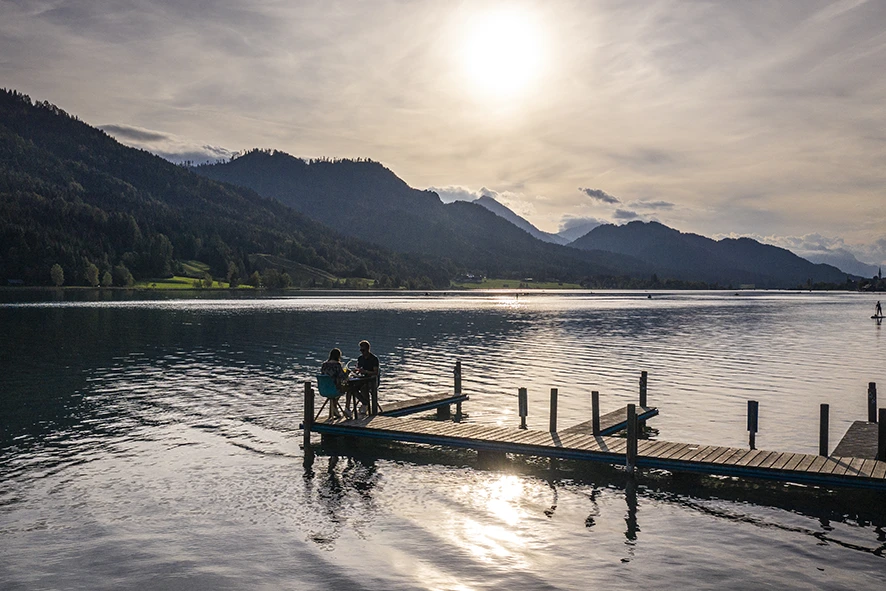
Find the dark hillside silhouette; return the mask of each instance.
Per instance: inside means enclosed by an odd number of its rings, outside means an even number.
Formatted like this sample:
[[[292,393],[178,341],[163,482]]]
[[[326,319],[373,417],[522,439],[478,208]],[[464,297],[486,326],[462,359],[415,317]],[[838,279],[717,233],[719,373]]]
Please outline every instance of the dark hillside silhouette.
[[[229,162],[199,166],[195,171],[207,177],[248,187],[267,197],[272,197],[320,222],[356,237],[400,252],[441,257],[487,276],[578,281],[594,275],[638,275],[651,273],[650,268],[636,259],[613,253],[583,252],[543,242],[477,204],[462,202],[443,204],[435,193],[413,189],[380,163],[366,160],[316,160],[308,162],[279,151],[254,150]]]
[[[49,272],[56,263],[63,269],[64,285],[94,285],[106,276],[123,285],[135,279],[169,276],[180,260],[196,259],[208,263],[215,277],[237,276],[242,283],[253,270],[250,255],[261,253],[276,256],[337,276],[394,277],[427,285],[448,285],[450,270],[444,265],[409,259],[341,235],[277,202],[244,188],[217,183],[149,153],[122,145],[105,134],[46,102],[35,103],[20,93],[4,90],[0,92],[0,279],[1,283],[49,284],[60,276]]]
[[[838,269],[829,265],[814,264],[784,249],[760,243],[748,238],[714,240],[694,234],[682,233],[656,222],[647,223],[635,221],[622,226],[606,225],[599,226],[570,245],[576,248],[602,250],[633,256],[656,268],[659,275],[703,281],[722,285],[754,284],[759,287],[791,287],[804,286],[810,283],[827,283],[844,284],[848,276]]]

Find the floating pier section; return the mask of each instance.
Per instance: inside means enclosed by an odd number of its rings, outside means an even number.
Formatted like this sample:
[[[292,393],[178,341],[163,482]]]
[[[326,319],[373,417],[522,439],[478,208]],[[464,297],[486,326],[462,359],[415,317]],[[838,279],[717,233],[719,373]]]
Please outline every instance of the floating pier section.
[[[379,414],[351,420],[335,419],[315,422],[312,384],[305,382],[305,417],[303,425],[306,462],[312,461],[310,433],[314,432],[326,437],[342,436],[472,449],[482,453],[509,453],[621,465],[630,473],[644,468],[789,482],[820,486],[886,490],[886,408],[876,413],[869,410],[869,421],[854,423],[832,454],[827,453],[827,405],[821,405],[820,453],[816,455],[754,449],[759,404],[749,400],[748,410],[749,449],[645,439],[638,438],[642,423],[658,414],[658,409],[646,405],[646,372],[641,373],[640,404],[632,404],[605,415],[599,415],[599,393],[591,393],[592,417],[590,421],[562,430],[557,429],[557,390],[552,388],[550,423],[548,431],[526,429],[527,391],[521,387],[518,397],[521,426],[511,428],[437,420],[406,418],[408,414],[446,407],[446,411],[438,411],[438,418],[449,418],[449,405],[456,403],[459,407],[456,417],[461,415],[460,403],[468,399],[461,393],[461,366],[456,364],[454,392],[384,406]],[[868,407],[876,409],[876,386],[869,385]],[[611,434],[624,430],[628,436],[616,437]]]

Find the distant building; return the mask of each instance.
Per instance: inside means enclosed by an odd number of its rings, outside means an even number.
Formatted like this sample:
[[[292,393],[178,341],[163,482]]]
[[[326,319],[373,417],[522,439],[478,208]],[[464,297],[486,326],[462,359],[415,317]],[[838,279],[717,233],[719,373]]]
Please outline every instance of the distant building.
[[[739,289],[745,290],[746,289],[755,289],[755,284],[741,284],[739,287]]]

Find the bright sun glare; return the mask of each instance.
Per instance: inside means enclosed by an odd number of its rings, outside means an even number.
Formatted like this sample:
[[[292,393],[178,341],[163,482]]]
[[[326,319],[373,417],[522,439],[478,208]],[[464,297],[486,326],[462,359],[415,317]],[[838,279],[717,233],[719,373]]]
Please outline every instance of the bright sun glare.
[[[526,90],[538,73],[541,65],[541,45],[539,32],[529,13],[512,10],[501,10],[473,18],[467,25],[462,50],[462,60],[473,90],[485,98],[492,100],[510,99]]]

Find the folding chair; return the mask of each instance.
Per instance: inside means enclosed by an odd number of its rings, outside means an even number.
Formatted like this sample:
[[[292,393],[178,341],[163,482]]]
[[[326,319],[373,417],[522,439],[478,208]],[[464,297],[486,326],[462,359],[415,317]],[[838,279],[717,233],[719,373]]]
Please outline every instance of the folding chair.
[[[327,404],[331,403],[333,405],[330,409],[331,414],[338,412],[345,414],[339,402],[339,398],[342,394],[336,387],[334,379],[331,376],[323,374],[316,374],[319,395],[325,399],[314,419],[316,421],[322,413]]]

